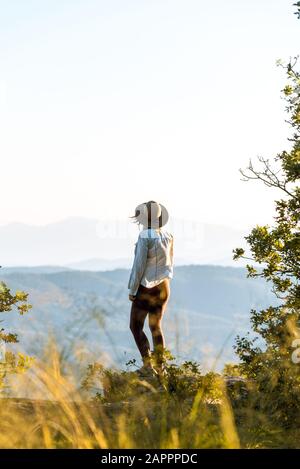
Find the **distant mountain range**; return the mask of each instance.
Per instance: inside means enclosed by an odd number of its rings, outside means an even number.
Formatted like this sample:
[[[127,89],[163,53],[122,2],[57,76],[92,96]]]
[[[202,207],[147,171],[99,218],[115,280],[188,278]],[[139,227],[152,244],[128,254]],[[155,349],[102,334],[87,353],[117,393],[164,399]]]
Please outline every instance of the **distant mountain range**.
[[[76,357],[85,365],[89,362],[100,360],[106,363],[114,362],[123,367],[130,358],[138,358],[138,354],[128,326],[130,306],[128,299],[127,282],[130,271],[123,269],[101,272],[72,270],[53,266],[29,268],[0,268],[0,279],[6,282],[13,290],[20,289],[29,292],[29,299],[34,308],[26,315],[21,317],[14,313],[1,315],[4,322],[1,327],[10,327],[19,334],[21,346],[29,353],[40,355],[44,349],[47,352],[49,338],[54,336],[65,359],[71,361]],[[164,326],[168,346],[174,354],[182,359],[194,359],[200,361],[206,369],[216,365],[217,369],[222,367],[224,363],[235,359],[232,346],[236,334],[246,332],[249,328],[249,311],[253,308],[261,308],[276,303],[276,299],[263,279],[247,279],[245,268],[188,265],[176,267],[172,286],[172,295],[164,320]]]
[[[127,268],[131,267],[134,246],[138,233],[137,226],[126,220],[104,221],[77,217],[65,219],[59,222],[42,226],[38,226],[15,223],[0,226],[0,264],[4,266],[29,266],[58,265],[83,270],[110,270],[118,268]],[[175,261],[177,265],[196,264],[235,265],[232,259],[232,250],[237,247],[244,247],[244,237],[247,233],[224,226],[202,224],[191,221],[174,219],[166,228],[171,230],[175,237]]]

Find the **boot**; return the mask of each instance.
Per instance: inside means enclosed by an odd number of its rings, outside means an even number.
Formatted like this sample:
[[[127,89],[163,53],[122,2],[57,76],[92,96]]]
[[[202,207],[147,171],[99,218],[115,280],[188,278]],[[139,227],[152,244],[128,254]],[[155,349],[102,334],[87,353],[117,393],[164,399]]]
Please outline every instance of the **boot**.
[[[162,377],[164,377],[166,373],[165,368],[165,363],[164,350],[155,350],[157,351],[152,351],[152,357],[154,365],[155,370],[156,370],[158,375]]]
[[[153,366],[152,361],[151,355],[147,356],[142,358],[143,362],[143,366],[139,369],[137,371],[138,375],[142,377],[150,377],[157,376],[157,372]]]

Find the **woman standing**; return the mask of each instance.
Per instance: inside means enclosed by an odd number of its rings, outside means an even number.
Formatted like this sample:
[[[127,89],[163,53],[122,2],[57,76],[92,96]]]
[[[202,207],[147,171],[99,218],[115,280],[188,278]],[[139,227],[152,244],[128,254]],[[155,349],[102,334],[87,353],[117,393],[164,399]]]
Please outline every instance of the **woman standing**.
[[[130,327],[144,364],[138,373],[144,375],[161,373],[163,365],[163,354],[165,346],[165,342],[161,324],[162,320],[170,294],[170,280],[173,276],[173,236],[162,228],[167,222],[169,217],[166,209],[163,205],[153,201],[149,201],[138,206],[135,211],[134,220],[142,227],[135,248],[135,256],[128,285],[129,291],[129,298],[132,303],[130,321]],[[154,351],[155,367],[153,365],[152,356],[148,339],[143,330],[145,321],[148,314],[149,327],[152,335]]]

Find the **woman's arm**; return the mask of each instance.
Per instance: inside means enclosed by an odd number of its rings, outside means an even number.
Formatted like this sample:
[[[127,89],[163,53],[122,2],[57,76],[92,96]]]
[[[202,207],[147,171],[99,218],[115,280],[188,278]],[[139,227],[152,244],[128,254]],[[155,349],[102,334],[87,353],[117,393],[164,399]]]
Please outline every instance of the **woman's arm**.
[[[148,239],[145,237],[139,236],[138,241],[136,247],[134,260],[132,268],[128,287],[129,289],[129,295],[135,296],[139,287],[142,277],[146,267],[148,251]]]
[[[170,249],[170,256],[171,264],[173,267],[174,260],[173,262],[174,256],[174,238],[172,234],[172,237]]]

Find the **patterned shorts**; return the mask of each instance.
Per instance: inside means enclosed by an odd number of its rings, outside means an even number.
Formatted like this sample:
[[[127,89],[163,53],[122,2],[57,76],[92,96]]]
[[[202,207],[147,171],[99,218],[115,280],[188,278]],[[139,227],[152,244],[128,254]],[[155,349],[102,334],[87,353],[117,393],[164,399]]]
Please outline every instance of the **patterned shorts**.
[[[169,299],[170,294],[170,290],[169,279],[164,279],[161,283],[153,287],[149,288],[140,285],[138,290],[134,301],[134,305],[142,309],[146,310],[150,313],[160,313],[165,307]]]

